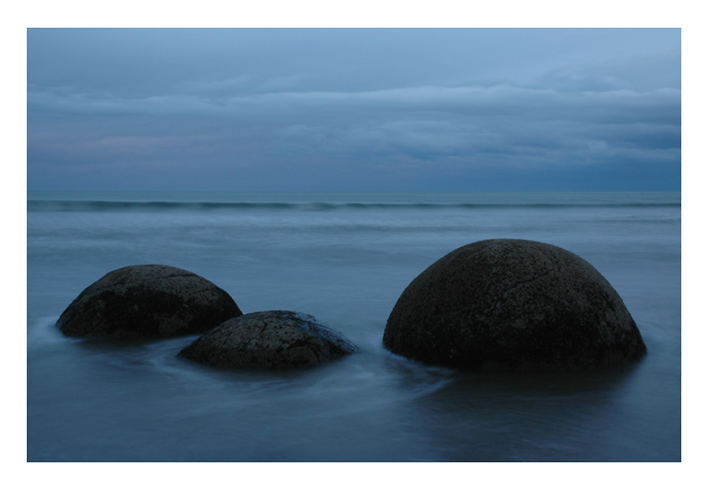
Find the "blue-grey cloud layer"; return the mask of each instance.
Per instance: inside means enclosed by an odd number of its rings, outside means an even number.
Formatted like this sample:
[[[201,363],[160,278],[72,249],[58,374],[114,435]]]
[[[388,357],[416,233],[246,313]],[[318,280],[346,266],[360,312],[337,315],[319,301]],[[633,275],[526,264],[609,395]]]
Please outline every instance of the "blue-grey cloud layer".
[[[113,189],[354,190],[635,190],[680,189],[680,30],[328,30],[247,30],[30,30],[28,36],[28,169],[30,189]]]

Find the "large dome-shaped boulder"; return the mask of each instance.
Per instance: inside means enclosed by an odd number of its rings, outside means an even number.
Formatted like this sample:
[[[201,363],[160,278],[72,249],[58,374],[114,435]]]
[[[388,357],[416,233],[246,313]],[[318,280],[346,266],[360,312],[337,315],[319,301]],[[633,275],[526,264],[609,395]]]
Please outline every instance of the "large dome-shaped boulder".
[[[355,346],[337,333],[318,323],[314,317],[301,313],[281,310],[252,313],[230,319],[204,334],[180,352],[180,356],[205,364],[223,368],[287,369],[312,366],[333,360],[355,351]]]
[[[118,339],[144,339],[170,337],[204,332],[231,317],[241,315],[240,309],[227,293],[206,279],[186,270],[163,265],[135,265],[121,268],[110,272],[84,290],[61,315],[57,323],[63,333],[69,336]]]
[[[383,339],[384,345],[393,352],[428,363],[463,368],[479,367],[577,369],[617,365],[645,355],[646,348],[634,321],[617,292],[593,266],[573,253],[551,245],[527,240],[496,239],[476,242],[454,250],[437,261],[415,278],[402,294],[389,317]]]

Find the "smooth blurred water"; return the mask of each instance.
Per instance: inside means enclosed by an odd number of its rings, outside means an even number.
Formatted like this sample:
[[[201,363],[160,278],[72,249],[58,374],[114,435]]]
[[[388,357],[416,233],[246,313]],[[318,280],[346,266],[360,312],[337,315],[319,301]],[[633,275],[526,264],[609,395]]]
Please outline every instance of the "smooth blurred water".
[[[88,194],[29,193],[28,214],[28,459],[34,461],[680,461],[680,226],[680,193],[522,194]],[[620,372],[563,375],[467,373],[423,365],[391,354],[380,343],[388,315],[405,286],[426,267],[452,249],[477,240],[502,237],[531,239],[559,245],[589,260],[617,289],[638,324],[650,352],[642,362]],[[175,357],[195,336],[127,346],[64,338],[54,324],[61,312],[85,287],[109,271],[128,264],[165,263],[201,274],[230,293],[244,312],[286,308],[312,314],[359,345],[361,351],[338,362],[309,370],[290,372],[215,371]]]

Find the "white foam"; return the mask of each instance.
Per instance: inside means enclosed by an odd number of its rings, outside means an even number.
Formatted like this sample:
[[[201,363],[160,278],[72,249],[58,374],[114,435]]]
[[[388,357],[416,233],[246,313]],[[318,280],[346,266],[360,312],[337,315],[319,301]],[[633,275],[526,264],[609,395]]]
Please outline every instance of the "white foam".
[[[69,339],[64,336],[56,325],[57,316],[42,316],[37,319],[31,324],[28,325],[27,332],[27,349],[36,349],[65,342]]]

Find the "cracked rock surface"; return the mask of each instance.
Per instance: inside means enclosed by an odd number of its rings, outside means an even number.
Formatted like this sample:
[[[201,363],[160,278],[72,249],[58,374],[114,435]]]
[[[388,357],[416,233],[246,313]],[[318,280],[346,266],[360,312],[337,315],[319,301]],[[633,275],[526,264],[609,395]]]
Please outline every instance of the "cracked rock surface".
[[[204,278],[185,270],[165,265],[135,265],[114,270],[89,286],[76,298],[62,314],[57,323],[62,332],[69,336],[133,340],[138,339],[163,338],[204,332],[228,318],[241,315],[241,311],[231,297],[223,290]]]
[[[179,355],[201,363],[223,368],[241,368],[284,369],[314,366],[343,356],[356,351],[355,346],[337,333],[318,323],[313,316],[291,311],[276,310],[252,313],[227,320],[203,335],[181,351]]]
[[[428,363],[463,368],[500,367],[506,368],[581,369],[618,365],[642,357],[647,351],[636,324],[616,291],[593,266],[573,253],[552,245],[526,240],[496,239],[472,243],[455,250],[438,260],[412,281],[402,294],[389,317],[383,339],[385,347],[396,353]]]

